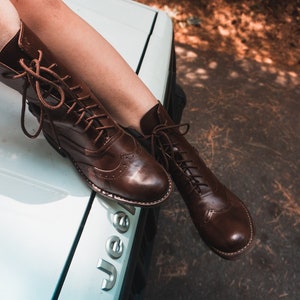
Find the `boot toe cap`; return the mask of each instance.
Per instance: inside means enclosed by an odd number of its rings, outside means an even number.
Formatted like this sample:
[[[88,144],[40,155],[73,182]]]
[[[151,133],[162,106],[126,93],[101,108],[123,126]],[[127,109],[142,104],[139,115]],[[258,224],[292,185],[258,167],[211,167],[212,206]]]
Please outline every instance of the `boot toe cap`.
[[[152,164],[142,161],[141,164],[137,163],[136,157],[133,162],[130,160],[118,168],[104,171],[92,165],[84,163],[74,163],[79,172],[86,180],[93,190],[105,197],[121,202],[137,206],[154,206],[159,204],[166,200],[170,195],[173,187],[172,182],[169,176],[160,165],[156,164],[154,160]]]
[[[206,235],[206,240],[208,245],[217,253],[222,257],[228,259],[235,259],[247,252],[252,248],[254,240],[254,226],[250,215],[245,206],[241,203],[239,207],[235,207],[229,210],[227,213],[221,214],[215,218],[209,226],[211,226],[210,233]],[[211,229],[213,228],[214,232],[212,234]]]
[[[170,177],[164,169],[159,164],[154,161],[148,164],[145,159],[142,165],[135,169],[135,165],[131,164],[132,171],[128,177],[128,182],[131,189],[129,197],[136,201],[137,205],[146,206],[152,206],[160,203],[166,200],[169,196],[172,190],[173,185]]]

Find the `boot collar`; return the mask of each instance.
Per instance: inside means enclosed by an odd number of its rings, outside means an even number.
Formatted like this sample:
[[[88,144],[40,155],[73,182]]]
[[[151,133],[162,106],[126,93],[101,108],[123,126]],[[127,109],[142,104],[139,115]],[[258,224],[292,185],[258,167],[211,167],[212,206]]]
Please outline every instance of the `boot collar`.
[[[39,49],[43,49],[43,52],[47,51],[40,41],[25,24],[21,20],[20,25],[20,30],[16,34],[7,44],[0,53],[0,63],[1,63],[14,70],[18,70],[20,68],[19,61],[22,58],[27,58],[29,59],[36,58],[38,54],[36,50]],[[50,57],[50,52],[46,54]]]
[[[164,107],[159,103],[158,103],[145,114],[142,118],[140,122],[140,127],[144,135],[151,135],[153,131],[154,128],[159,125],[173,125],[174,123],[171,119]]]
[[[4,64],[6,66],[15,70],[19,68],[20,67],[18,62],[21,57],[22,57],[22,53],[20,53],[20,49],[18,45],[19,36],[20,34],[20,29],[16,34],[4,47],[0,53],[0,63]]]
[[[156,126],[161,123],[160,122],[159,116],[158,112],[159,104],[157,104],[146,113],[143,117],[140,122],[140,127],[144,135],[150,135],[152,132],[155,126]]]

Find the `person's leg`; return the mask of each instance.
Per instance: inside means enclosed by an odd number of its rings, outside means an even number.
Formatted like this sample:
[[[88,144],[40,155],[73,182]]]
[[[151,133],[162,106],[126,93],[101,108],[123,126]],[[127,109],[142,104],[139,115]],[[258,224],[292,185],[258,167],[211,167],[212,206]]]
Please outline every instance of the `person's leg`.
[[[171,179],[164,169],[140,145],[115,122],[77,73],[69,71],[51,52],[47,46],[18,18],[18,14],[14,7],[4,0],[0,2],[0,12],[7,11],[7,18],[0,28],[3,44],[0,53],[0,82],[18,91],[24,96],[20,98],[21,114],[21,126],[24,134],[31,138],[37,137],[42,132],[50,144],[61,154],[69,158],[89,187],[98,193],[106,197],[117,201],[140,206],[149,206],[156,205],[167,199],[172,189]],[[26,106],[39,122],[39,126],[36,132],[32,133],[26,130],[25,121],[25,110]],[[70,51],[67,47],[66,54]]]
[[[130,126],[139,130],[139,122],[144,113],[154,106],[157,102],[153,95],[119,54],[104,38],[83,20],[72,11],[60,0],[41,0],[37,1],[27,0],[11,0],[25,24],[35,32],[35,33],[57,57],[61,61],[63,61],[67,68],[81,77],[101,100],[103,104],[118,123],[125,127]]]
[[[41,0],[37,1],[23,0],[11,0],[15,5],[22,18],[28,25],[69,69],[83,79],[96,94],[103,99],[103,103],[109,110],[117,122],[124,126],[134,128],[141,134],[143,139],[150,141],[153,147],[153,153],[162,159],[162,163],[170,173],[188,207],[194,223],[203,239],[216,253],[225,258],[232,259],[246,252],[253,243],[254,235],[254,227],[250,214],[242,202],[218,181],[200,158],[198,153],[181,134],[164,109],[121,57],[97,32],[83,21],[59,0]]]
[[[20,27],[20,22],[19,17],[15,9],[9,0],[1,0],[0,19],[0,51],[2,50],[5,45],[9,42],[18,31]]]

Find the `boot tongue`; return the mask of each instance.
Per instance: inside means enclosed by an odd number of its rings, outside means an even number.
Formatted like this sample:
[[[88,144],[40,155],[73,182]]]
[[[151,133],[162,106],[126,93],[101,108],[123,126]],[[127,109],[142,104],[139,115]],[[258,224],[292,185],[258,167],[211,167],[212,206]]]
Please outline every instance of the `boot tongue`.
[[[140,126],[142,131],[144,135],[150,135],[155,127],[161,123],[158,112],[159,104],[157,104],[144,115],[140,122]]]

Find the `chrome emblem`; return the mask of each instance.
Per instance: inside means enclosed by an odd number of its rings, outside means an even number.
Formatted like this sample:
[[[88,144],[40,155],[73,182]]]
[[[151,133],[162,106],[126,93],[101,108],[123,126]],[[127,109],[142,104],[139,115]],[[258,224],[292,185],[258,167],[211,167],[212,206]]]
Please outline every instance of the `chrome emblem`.
[[[106,261],[102,259],[100,259],[97,268],[107,274],[108,274],[109,278],[102,281],[102,285],[101,289],[106,291],[111,290],[114,286],[116,281],[117,275],[117,271],[115,267],[113,265]]]
[[[126,213],[119,211],[114,214],[113,220],[113,224],[116,229],[119,233],[123,233],[127,232],[130,226],[130,220]]]

